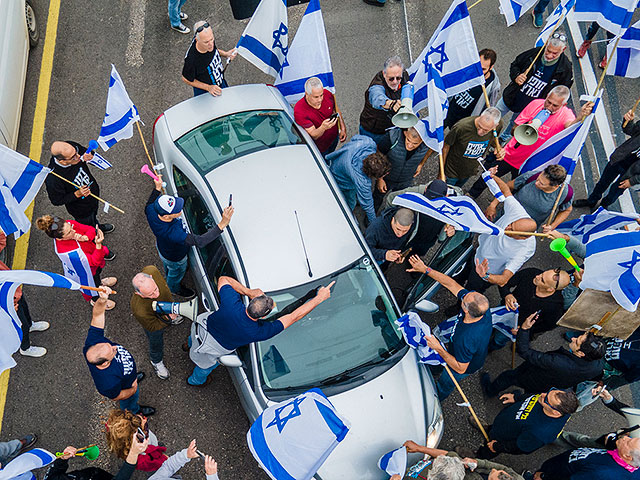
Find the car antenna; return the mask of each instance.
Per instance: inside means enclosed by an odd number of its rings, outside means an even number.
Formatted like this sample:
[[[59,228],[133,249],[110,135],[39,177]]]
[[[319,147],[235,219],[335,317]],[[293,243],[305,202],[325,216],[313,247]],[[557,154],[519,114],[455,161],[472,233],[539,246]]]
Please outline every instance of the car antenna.
[[[313,277],[312,271],[311,269],[309,260],[302,232],[299,221],[298,215],[296,210],[293,211],[295,215],[299,233],[301,240],[305,257],[307,264],[309,277]]]

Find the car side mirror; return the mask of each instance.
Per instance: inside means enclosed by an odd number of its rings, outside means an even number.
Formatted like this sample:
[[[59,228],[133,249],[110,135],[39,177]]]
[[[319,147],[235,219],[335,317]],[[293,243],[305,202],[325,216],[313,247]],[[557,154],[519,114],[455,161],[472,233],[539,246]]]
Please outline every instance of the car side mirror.
[[[240,359],[236,354],[230,354],[228,355],[224,355],[219,357],[219,362],[226,367],[233,368],[239,368],[243,366],[243,362]]]
[[[428,300],[424,299],[415,304],[414,308],[422,312],[429,313],[437,313],[439,310],[439,305],[435,303]]]

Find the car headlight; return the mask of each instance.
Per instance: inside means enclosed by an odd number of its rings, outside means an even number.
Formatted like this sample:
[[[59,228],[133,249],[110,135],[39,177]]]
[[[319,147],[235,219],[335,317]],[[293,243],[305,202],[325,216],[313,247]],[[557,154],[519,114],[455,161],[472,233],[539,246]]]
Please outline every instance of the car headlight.
[[[433,419],[431,423],[428,428],[426,443],[427,448],[436,448],[442,436],[444,420],[439,402],[436,401],[436,406],[434,409],[434,414]]]

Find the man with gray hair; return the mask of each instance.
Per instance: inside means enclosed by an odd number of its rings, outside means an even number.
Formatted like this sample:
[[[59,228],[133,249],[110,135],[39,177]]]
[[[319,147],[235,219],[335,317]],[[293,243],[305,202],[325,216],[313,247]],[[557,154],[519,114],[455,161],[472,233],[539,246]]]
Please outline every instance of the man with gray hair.
[[[199,21],[194,24],[195,35],[185,56],[182,74],[182,78],[185,83],[193,87],[194,97],[208,92],[215,97],[221,95],[222,89],[228,86],[224,76],[224,69],[221,56],[226,58],[230,61],[236,57],[237,51],[233,49],[226,51],[217,48],[214,35],[210,24],[205,21]]]
[[[500,111],[493,106],[485,110],[478,116],[471,116],[458,121],[451,129],[445,138],[442,153],[447,184],[462,187],[470,177],[476,174],[479,166],[477,161],[486,154],[494,130],[498,131],[502,128],[501,115]],[[504,159],[504,150],[500,148],[499,160]]]
[[[335,151],[339,140],[345,142],[347,134],[346,126],[333,93],[323,87],[322,81],[316,77],[311,77],[305,83],[305,95],[294,105],[294,118],[297,124],[304,128],[314,141],[323,156]]]
[[[258,288],[250,289],[231,277],[220,276],[217,280],[219,308],[214,312],[200,314],[192,324],[191,333],[188,342],[190,349],[189,355],[195,366],[192,374],[187,380],[187,385],[203,387],[211,382],[210,373],[219,365],[218,360],[221,356],[230,354],[237,348],[258,341],[263,341],[273,337],[307,315],[331,295],[331,289],[335,281],[326,286],[319,287],[315,295],[293,311],[282,315],[272,321],[262,321],[276,306],[274,300],[266,295]],[[246,307],[242,300],[242,294],[250,298]]]
[[[399,56],[392,56],[386,60],[382,70],[376,74],[365,92],[365,104],[360,116],[360,124],[359,131],[361,135],[369,136],[377,143],[383,136],[388,128],[392,127],[391,117],[400,109],[401,87],[409,81],[409,77]]]
[[[133,315],[143,328],[149,341],[149,354],[151,363],[159,378],[166,380],[169,376],[169,372],[163,362],[163,352],[164,342],[163,338],[164,330],[170,325],[177,325],[183,321],[182,317],[174,314],[164,315],[156,313],[152,306],[153,301],[166,302],[172,302],[172,295],[166,281],[158,269],[153,264],[145,267],[133,277],[132,282],[134,292],[130,300],[130,304]]]
[[[393,207],[384,211],[370,223],[365,233],[365,239],[371,250],[374,258],[383,268],[387,267],[392,263],[402,263],[405,259],[402,255],[402,251],[415,233],[414,222],[415,215],[413,211],[407,208]]]

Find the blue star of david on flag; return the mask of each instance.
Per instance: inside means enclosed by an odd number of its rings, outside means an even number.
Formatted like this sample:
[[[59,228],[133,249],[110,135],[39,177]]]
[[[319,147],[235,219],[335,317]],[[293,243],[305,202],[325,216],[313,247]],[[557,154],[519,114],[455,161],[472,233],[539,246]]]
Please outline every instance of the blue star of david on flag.
[[[443,41],[439,46],[430,48],[423,62],[425,65],[425,73],[429,72],[427,63],[431,63],[441,74],[443,71],[443,65],[450,60],[445,51],[445,44]],[[440,55],[440,60],[434,63],[430,57],[434,54]]]
[[[276,409],[275,412],[274,419],[265,427],[268,428],[274,426],[276,426],[280,434],[288,421],[301,415],[301,412],[299,406],[306,398],[295,398],[290,402],[283,406]],[[282,412],[289,409],[288,415],[281,417]]]
[[[587,244],[593,234],[603,231],[619,229],[625,226],[636,222],[640,215],[636,213],[623,213],[607,210],[600,206],[594,213],[583,215],[576,219],[564,222],[556,228],[557,231],[571,235],[577,238],[581,243]]]

